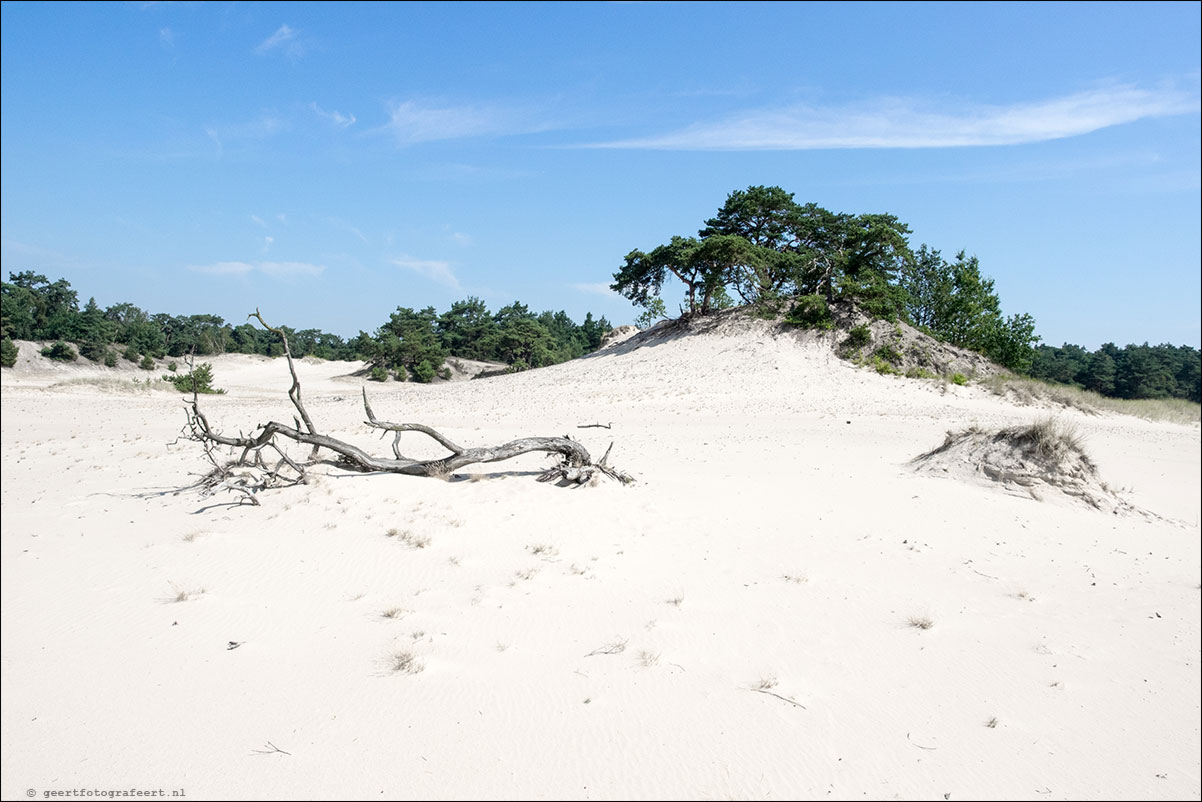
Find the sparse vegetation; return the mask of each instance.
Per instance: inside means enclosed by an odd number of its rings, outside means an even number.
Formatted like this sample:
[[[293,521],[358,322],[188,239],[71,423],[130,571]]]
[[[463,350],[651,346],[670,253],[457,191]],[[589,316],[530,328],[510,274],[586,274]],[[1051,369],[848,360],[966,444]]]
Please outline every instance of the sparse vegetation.
[[[408,650],[400,650],[389,656],[389,667],[393,672],[413,675],[420,673],[424,670],[425,666],[419,662],[417,656],[412,652]]]
[[[627,647],[628,639],[616,639],[584,655],[587,657],[599,655],[614,655],[623,653]]]
[[[962,387],[968,384],[968,377],[962,373],[956,372],[951,375],[949,379],[952,383]]]
[[[912,627],[922,630],[928,630],[934,627],[934,621],[928,616],[923,615],[919,616],[912,616],[907,619],[907,624]]]

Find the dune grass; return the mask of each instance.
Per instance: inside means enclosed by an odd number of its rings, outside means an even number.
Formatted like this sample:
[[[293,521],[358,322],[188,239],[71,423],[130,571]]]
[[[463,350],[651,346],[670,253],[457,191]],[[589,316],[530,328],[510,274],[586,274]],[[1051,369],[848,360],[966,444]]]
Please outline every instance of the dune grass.
[[[1008,375],[981,379],[980,385],[997,395],[1012,398],[1021,404],[1053,403],[1089,414],[1108,412],[1133,416],[1152,421],[1162,421],[1183,424],[1199,423],[1202,419],[1202,405],[1183,399],[1125,399],[1108,397],[1076,387]]]

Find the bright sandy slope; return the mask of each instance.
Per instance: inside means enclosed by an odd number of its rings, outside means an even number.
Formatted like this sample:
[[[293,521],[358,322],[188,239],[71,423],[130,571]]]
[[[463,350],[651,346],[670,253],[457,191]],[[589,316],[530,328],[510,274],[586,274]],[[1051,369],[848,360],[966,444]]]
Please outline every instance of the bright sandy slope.
[[[823,343],[801,343],[753,323],[742,334],[681,337],[503,378],[429,386],[367,384],[379,418],[432,424],[463,445],[497,444],[519,436],[572,434],[598,455],[614,440],[611,461],[639,482],[567,489],[533,481],[547,460],[538,455],[468,469],[455,481],[320,470],[313,485],[266,494],[259,508],[173,491],[206,467],[193,444],[170,445],[185,418],[175,393],[120,393],[83,383],[49,388],[5,370],[2,424],[3,798],[72,788],[183,788],[191,798],[632,798],[1199,798],[1199,427],[1058,411],[1078,426],[1104,478],[1154,517],[1109,515],[1054,497],[1042,502],[955,480],[914,475],[906,461],[940,443],[947,428],[1029,423],[1050,411],[1012,406],[978,389],[877,375],[839,361]],[[284,361],[229,355],[212,360],[225,395],[203,400],[213,423],[230,431],[291,418]],[[299,363],[309,409],[320,430],[389,453],[363,425],[356,364]],[[422,672],[394,672],[392,656],[410,651]],[[416,433],[403,440],[406,454],[437,454]]]

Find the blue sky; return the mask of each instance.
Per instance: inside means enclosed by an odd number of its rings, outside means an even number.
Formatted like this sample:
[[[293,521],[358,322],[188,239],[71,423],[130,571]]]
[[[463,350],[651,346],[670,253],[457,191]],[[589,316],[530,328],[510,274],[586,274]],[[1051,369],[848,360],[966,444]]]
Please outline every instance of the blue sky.
[[[687,3],[345,4],[246,3],[2,4],[0,190],[3,274],[28,269],[66,279],[103,306],[126,299],[151,311],[219,314],[236,323],[257,306],[270,320],[349,335],[377,327],[398,306],[446,308],[455,299],[479,295],[495,310],[509,301],[629,323],[638,311],[606,289],[626,252],[694,233],[733,190],[766,183],[836,211],[894,213],[912,228],[912,244],[973,253],[996,283],[1005,312],[1031,312],[1046,343],[1144,342],[1199,345],[1202,248],[1200,193],[1200,4],[691,4]]]

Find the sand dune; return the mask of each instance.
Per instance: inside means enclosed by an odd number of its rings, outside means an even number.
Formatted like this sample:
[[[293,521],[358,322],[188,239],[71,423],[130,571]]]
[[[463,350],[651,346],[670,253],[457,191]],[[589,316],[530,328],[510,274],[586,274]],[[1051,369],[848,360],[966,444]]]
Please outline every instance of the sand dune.
[[[739,332],[625,344],[567,364],[515,375],[430,386],[367,383],[379,417],[428,423],[465,445],[496,444],[519,436],[572,434],[598,455],[614,440],[612,461],[639,482],[564,489],[534,482],[546,460],[536,455],[467,469],[449,481],[319,470],[314,484],[264,495],[260,508],[173,491],[205,468],[195,445],[171,444],[184,421],[179,395],[54,382],[35,371],[2,374],[3,797],[70,789],[183,788],[191,798],[430,798],[1200,798],[1200,427],[1014,406],[974,388],[889,377],[850,367],[821,342],[800,342],[755,322]],[[1148,516],[1119,515],[914,471],[908,460],[939,445],[948,429],[1025,425],[1052,413],[1076,425],[1102,478]],[[284,361],[228,355],[211,360],[224,395],[204,399],[211,422],[231,430],[291,418]],[[389,451],[363,424],[356,364],[298,362],[309,409],[321,430],[384,454]],[[406,434],[406,450],[435,455],[438,447]]]

